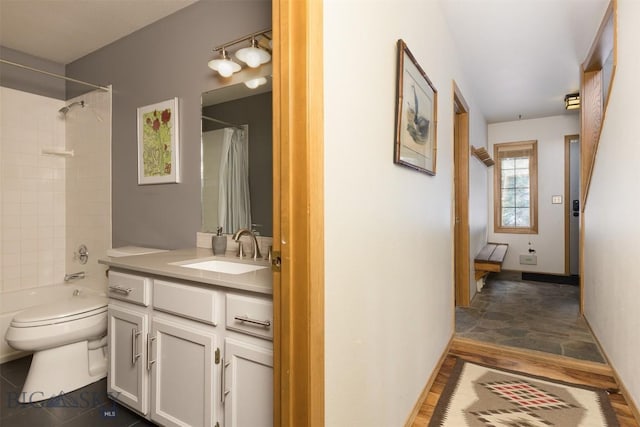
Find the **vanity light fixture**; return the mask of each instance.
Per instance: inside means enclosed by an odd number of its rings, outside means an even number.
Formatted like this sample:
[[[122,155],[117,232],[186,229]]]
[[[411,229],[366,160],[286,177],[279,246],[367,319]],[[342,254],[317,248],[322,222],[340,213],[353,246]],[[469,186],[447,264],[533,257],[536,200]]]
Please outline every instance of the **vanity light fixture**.
[[[244,82],[245,86],[250,89],[255,89],[258,87],[267,83],[267,79],[264,77],[259,77]]]
[[[565,109],[568,110],[579,109],[580,107],[580,94],[578,93],[574,93],[572,94],[567,94],[565,97]]]
[[[239,49],[235,54],[236,58],[245,63],[252,68],[256,68],[263,64],[267,63],[271,60],[271,55],[265,50],[258,47],[255,37],[251,37],[251,46]]]
[[[271,49],[271,39],[272,29],[267,29],[262,31],[256,32],[226,43],[215,48],[213,50],[220,53],[220,58],[209,61],[208,66],[219,73],[223,77],[229,77],[234,73],[240,71],[241,66],[228,57],[227,50],[230,46],[249,41],[251,46],[239,49],[235,54],[236,58],[252,68],[256,68],[271,61],[270,47]],[[256,87],[265,83],[258,83]]]
[[[227,54],[225,46],[223,46],[220,51],[220,59],[214,59],[208,62],[208,66],[212,69],[216,71],[223,77],[230,77],[234,73],[240,70],[241,66],[229,58]]]

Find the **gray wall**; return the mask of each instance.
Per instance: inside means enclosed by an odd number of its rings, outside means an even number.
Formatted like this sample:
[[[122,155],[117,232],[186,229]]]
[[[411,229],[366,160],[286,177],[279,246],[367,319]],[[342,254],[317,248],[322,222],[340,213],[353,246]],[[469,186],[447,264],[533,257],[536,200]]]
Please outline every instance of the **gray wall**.
[[[166,248],[195,247],[195,237],[201,223],[200,183],[201,93],[221,86],[218,77],[206,65],[213,57],[212,48],[237,38],[271,26],[271,1],[225,1],[203,0],[68,65],[65,75],[99,84],[113,84],[112,168],[113,208],[113,247],[131,244]],[[137,186],[137,128],[136,108],[169,99],[174,97],[180,98],[180,132],[182,180],[179,184]],[[67,98],[75,96],[72,89],[68,89]]]
[[[9,65],[0,63],[0,86],[48,97],[56,99],[65,99],[65,80]],[[33,56],[15,50],[0,46],[0,58],[6,60],[60,75],[65,75],[65,66],[61,64]]]
[[[253,96],[219,104],[203,108],[203,115],[236,124],[249,124],[249,179],[252,223],[261,224],[257,229],[261,235],[272,236],[273,232],[272,224],[273,220],[272,203],[273,198],[272,173],[273,168],[272,143],[272,92]],[[208,131],[226,127],[203,119],[203,131]]]

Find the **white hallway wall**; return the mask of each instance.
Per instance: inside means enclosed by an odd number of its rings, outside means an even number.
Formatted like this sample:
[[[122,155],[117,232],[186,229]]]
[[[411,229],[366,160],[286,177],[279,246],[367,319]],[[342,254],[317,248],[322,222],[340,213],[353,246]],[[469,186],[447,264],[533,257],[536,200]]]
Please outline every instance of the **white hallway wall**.
[[[510,244],[502,269],[522,271],[561,274],[565,272],[564,260],[564,203],[568,203],[564,196],[564,136],[579,133],[579,116],[575,113],[563,115],[544,118],[490,124],[488,128],[490,151],[493,158],[493,145],[499,143],[533,140],[538,140],[538,234],[516,234],[494,233],[493,218],[493,178],[494,168],[490,168],[488,198],[489,220],[489,241]],[[520,265],[519,254],[528,254],[529,241],[537,256],[537,265]],[[562,195],[563,204],[551,204],[553,195]]]
[[[589,194],[584,213],[584,274],[585,314],[614,368],[622,379],[636,407],[640,407],[640,366],[637,355],[640,351],[640,311],[637,306],[640,299],[640,282],[638,278],[638,247],[640,235],[638,187],[640,180],[640,145],[638,139],[640,132],[640,107],[629,99],[629,95],[639,93],[640,57],[637,53],[637,42],[640,38],[640,3],[636,0],[618,0],[618,64],[602,132]]]
[[[326,426],[382,426],[403,425],[453,333],[452,229],[453,119],[452,82],[454,78],[472,109],[472,144],[486,144],[486,123],[476,110],[470,87],[457,62],[456,51],[437,1],[394,1],[326,0],[324,4],[325,194],[325,376]],[[437,175],[430,176],[393,164],[396,64],[396,40],[403,38],[438,91]],[[486,171],[473,165],[471,182],[486,180]],[[483,227],[473,218],[474,229]],[[474,211],[482,202],[473,200]]]

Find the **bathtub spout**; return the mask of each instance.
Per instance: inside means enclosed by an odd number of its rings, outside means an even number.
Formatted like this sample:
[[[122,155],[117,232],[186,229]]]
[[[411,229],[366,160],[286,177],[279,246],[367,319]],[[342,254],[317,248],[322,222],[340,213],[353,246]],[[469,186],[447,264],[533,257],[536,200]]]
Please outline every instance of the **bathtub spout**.
[[[66,274],[65,273],[64,281],[67,282],[76,279],[84,279],[85,277],[85,272],[83,271],[74,273]]]

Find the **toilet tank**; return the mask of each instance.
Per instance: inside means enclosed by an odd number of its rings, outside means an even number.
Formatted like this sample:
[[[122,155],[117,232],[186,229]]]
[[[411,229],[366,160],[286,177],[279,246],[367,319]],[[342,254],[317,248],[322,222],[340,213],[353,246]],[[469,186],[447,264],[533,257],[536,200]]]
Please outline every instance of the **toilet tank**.
[[[114,257],[118,257],[139,255],[155,253],[161,252],[165,252],[168,250],[153,248],[134,246],[123,246],[123,247],[108,249],[106,252],[107,256]]]

